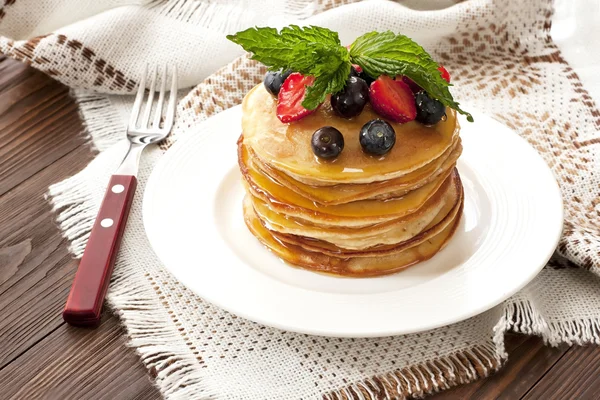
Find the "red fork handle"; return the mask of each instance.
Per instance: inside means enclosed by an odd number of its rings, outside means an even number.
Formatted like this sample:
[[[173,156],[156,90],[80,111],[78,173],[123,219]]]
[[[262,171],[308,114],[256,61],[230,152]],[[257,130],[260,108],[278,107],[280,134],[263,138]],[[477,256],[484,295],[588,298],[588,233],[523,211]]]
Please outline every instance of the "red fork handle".
[[[137,184],[136,176],[124,175],[113,175],[111,179],[89,238],[82,258],[74,279],[63,313],[63,319],[71,325],[92,327],[97,326],[100,322],[102,307],[118,252]]]

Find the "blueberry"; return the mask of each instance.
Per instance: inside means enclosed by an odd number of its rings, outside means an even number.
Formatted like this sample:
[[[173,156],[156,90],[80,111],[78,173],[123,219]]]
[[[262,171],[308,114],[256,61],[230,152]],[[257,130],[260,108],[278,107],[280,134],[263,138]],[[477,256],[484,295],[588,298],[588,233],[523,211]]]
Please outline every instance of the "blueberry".
[[[358,77],[362,79],[366,82],[369,87],[371,83],[377,79],[370,76],[371,75],[365,74],[367,73],[363,71],[357,75],[359,76]]]
[[[270,71],[265,75],[264,82],[265,87],[269,93],[270,93],[274,96],[278,95],[280,90],[283,83],[292,72],[291,70],[288,70],[284,72],[278,71]]]
[[[333,110],[339,115],[345,118],[351,118],[361,113],[368,100],[369,92],[369,88],[365,81],[360,78],[351,75],[346,82],[346,86],[341,91],[336,93],[331,96],[331,105]]]
[[[344,138],[340,131],[333,127],[329,126],[325,126],[315,131],[311,140],[311,146],[314,154],[321,158],[329,159],[337,157],[342,151],[344,147]]]
[[[395,131],[391,125],[385,121],[380,119],[375,119],[366,123],[361,129],[359,139],[363,150],[368,153],[378,155],[382,155],[386,153],[394,146],[396,139]]]
[[[417,113],[415,119],[419,122],[426,125],[433,125],[440,121],[446,114],[446,108],[440,101],[433,99],[424,91],[420,91],[415,96],[415,101]]]

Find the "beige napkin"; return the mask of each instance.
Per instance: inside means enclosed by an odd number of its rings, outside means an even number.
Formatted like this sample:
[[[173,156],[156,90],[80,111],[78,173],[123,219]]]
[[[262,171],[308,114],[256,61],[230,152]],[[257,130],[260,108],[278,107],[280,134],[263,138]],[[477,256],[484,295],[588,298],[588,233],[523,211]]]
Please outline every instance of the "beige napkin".
[[[131,344],[155,376],[157,385],[166,398],[281,399],[389,399],[421,395],[484,377],[501,366],[506,357],[502,335],[508,330],[540,335],[551,344],[600,342],[600,156],[600,113],[589,94],[548,35],[554,6],[550,0],[518,0],[404,1],[411,9],[394,2],[337,0],[108,1],[40,0],[34,9],[23,2],[6,2],[0,9],[0,52],[27,62],[77,90],[76,95],[88,131],[100,154],[85,170],[49,189],[60,225],[76,257],[81,255],[110,173],[115,169],[127,147],[122,140],[131,97],[117,95],[133,91],[144,63],[177,62],[184,86],[193,86],[217,68],[223,67],[189,92],[179,103],[175,132],[163,146],[148,150],[142,162],[139,187],[107,299],[127,329]],[[514,129],[540,152],[558,178],[565,203],[565,230],[556,256],[531,284],[503,304],[467,321],[419,334],[373,339],[342,339],[315,337],[276,330],[238,318],[200,299],[172,277],[153,254],[142,227],[141,194],[153,166],[169,146],[181,136],[203,133],[193,130],[200,121],[240,102],[245,92],[261,81],[264,69],[243,56],[226,65],[242,52],[224,39],[224,35],[251,25],[283,25],[297,20],[342,31],[349,24],[358,32],[391,29],[414,37],[452,72],[455,96]]]

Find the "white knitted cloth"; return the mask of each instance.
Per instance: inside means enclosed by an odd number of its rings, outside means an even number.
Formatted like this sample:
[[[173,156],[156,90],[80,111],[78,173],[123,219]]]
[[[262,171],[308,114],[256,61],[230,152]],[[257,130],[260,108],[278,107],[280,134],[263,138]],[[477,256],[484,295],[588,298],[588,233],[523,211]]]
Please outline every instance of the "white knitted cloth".
[[[132,97],[122,95],[133,91],[144,64],[176,62],[182,88],[196,86],[192,91],[182,89],[175,130],[165,145],[147,150],[142,160],[138,190],[107,298],[125,326],[131,343],[156,379],[157,385],[166,398],[275,399],[393,399],[420,395],[483,377],[500,367],[506,356],[502,335],[508,330],[541,335],[549,344],[600,342],[600,115],[592,96],[600,90],[591,69],[581,68],[584,84],[566,60],[577,59],[578,46],[588,47],[590,40],[568,42],[566,22],[574,11],[569,1],[562,1],[555,11],[566,17],[557,33],[567,44],[564,55],[548,35],[554,11],[551,0],[404,1],[404,5],[386,1],[322,0],[134,0],[37,0],[35,6],[24,0],[0,0],[0,52],[26,62],[74,88],[90,137],[100,154],[84,171],[50,188],[50,194],[61,229],[71,242],[73,254],[80,257],[111,172],[115,170],[125,151],[124,132]],[[334,339],[283,332],[238,318],[201,300],[168,274],[151,250],[142,227],[141,194],[153,166],[170,145],[204,119],[239,102],[246,91],[261,80],[264,69],[242,55],[241,49],[225,40],[224,35],[252,25],[282,26],[299,19],[302,24],[322,25],[340,31],[344,42],[350,42],[349,32],[389,29],[407,34],[421,43],[452,72],[455,96],[512,128],[527,139],[542,155],[559,179],[565,203],[565,231],[556,256],[531,284],[503,304],[466,321],[424,333],[375,339]],[[587,5],[598,9],[597,1]]]

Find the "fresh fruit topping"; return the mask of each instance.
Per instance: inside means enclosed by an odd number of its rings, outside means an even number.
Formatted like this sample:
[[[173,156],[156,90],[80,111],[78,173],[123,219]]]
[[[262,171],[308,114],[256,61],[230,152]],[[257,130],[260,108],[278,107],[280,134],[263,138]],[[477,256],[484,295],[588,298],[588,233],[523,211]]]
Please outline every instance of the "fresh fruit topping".
[[[446,114],[446,107],[439,101],[431,98],[424,90],[415,95],[415,101],[417,113],[416,116],[416,120],[426,125],[433,125],[440,121]]]
[[[440,65],[439,66],[438,71],[440,71],[442,77],[446,82],[450,83],[450,75],[448,71],[446,70],[444,66]]]
[[[292,72],[291,70],[288,70],[284,72],[278,71],[269,71],[265,76],[264,81],[264,85],[268,92],[274,96],[278,95],[282,85],[287,78]]]
[[[394,145],[396,141],[396,134],[392,126],[384,120],[379,119],[375,119],[366,123],[361,129],[359,138],[361,146],[365,152],[376,155],[382,155],[387,153]]]
[[[342,151],[344,147],[344,138],[340,131],[331,126],[325,126],[315,131],[313,135],[312,134],[311,145],[312,149],[315,155],[321,158],[328,159],[337,157]]]
[[[345,85],[353,65],[358,65],[363,70],[359,74],[369,85],[371,80],[385,74],[392,77],[405,75],[446,106],[451,107],[466,115],[469,121],[473,120],[472,116],[460,108],[459,103],[455,101],[449,89],[449,83],[442,78],[438,65],[423,47],[406,36],[389,31],[383,32],[368,32],[359,37],[347,48],[342,45],[337,33],[325,28],[315,26],[301,27],[294,24],[279,30],[267,27],[253,27],[226,37],[231,41],[240,45],[247,51],[252,53],[251,58],[265,64],[272,70],[292,70],[306,76],[313,76],[314,80],[305,90],[302,105],[306,110],[314,110],[324,101],[327,95],[341,91]]]
[[[373,78],[369,75],[363,71],[358,74],[358,77],[364,80],[367,84],[369,87],[375,80],[375,78]]]
[[[402,76],[401,80],[407,84],[410,88],[413,93],[416,93],[423,90],[422,88],[409,78],[405,76]]]
[[[331,96],[331,105],[333,110],[339,115],[345,118],[351,118],[361,113],[369,98],[369,88],[365,81],[355,76],[352,76],[347,80],[346,85],[342,91],[336,93]]]
[[[303,107],[302,103],[304,99],[307,86],[313,83],[315,78],[311,76],[304,76],[296,72],[289,75],[289,76],[284,82],[278,95],[277,116],[281,122],[286,123],[298,120],[314,112],[314,110],[309,110]]]
[[[362,68],[358,65],[357,64],[353,64],[351,68],[351,71],[350,75],[353,76],[359,76],[359,74],[363,72]]]
[[[414,120],[416,116],[416,110],[414,96],[409,86],[401,80],[394,80],[387,75],[382,75],[371,84],[369,95],[373,109],[380,115],[395,122],[404,123]]]

